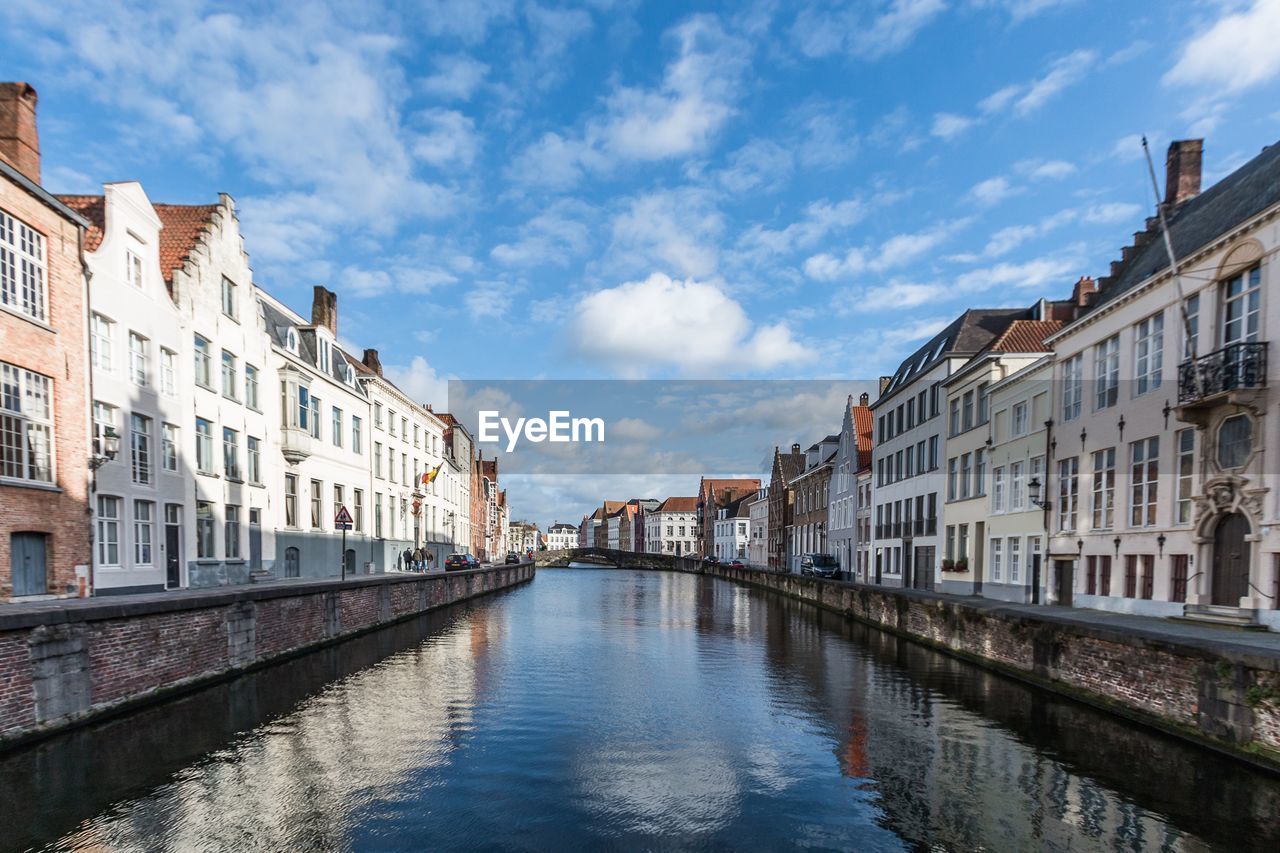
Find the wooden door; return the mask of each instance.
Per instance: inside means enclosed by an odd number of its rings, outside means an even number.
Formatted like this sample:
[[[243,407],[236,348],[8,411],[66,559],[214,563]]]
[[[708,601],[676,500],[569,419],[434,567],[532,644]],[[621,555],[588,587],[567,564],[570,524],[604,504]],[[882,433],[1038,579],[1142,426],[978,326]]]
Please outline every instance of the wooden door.
[[[1249,522],[1239,513],[1230,513],[1220,520],[1215,531],[1212,570],[1212,603],[1216,605],[1239,606],[1240,600],[1248,594],[1250,550],[1246,537],[1250,530]]]

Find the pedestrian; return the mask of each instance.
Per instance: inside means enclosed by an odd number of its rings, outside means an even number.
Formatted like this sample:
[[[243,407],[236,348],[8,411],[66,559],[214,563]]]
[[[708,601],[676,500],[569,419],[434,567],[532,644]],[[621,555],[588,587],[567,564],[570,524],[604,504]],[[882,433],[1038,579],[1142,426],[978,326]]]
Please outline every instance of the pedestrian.
[[[420,572],[425,571],[424,558],[422,547],[417,547],[414,552],[415,569]]]
[[[412,551],[406,547],[402,554],[403,565],[405,571],[412,571],[412,557],[413,559]]]

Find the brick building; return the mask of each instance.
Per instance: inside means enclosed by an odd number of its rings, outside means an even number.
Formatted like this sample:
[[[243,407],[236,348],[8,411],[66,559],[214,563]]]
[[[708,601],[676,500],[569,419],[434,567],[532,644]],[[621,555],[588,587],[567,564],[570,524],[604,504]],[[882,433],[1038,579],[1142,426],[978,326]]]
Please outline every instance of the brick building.
[[[786,571],[790,563],[788,529],[792,524],[794,495],[789,483],[804,469],[805,454],[801,452],[799,443],[794,443],[786,454],[775,447],[775,451],[768,494],[768,524],[767,537],[768,541],[767,564],[769,568],[778,571]]]
[[[0,507],[0,598],[7,601],[20,596],[75,595],[89,586],[90,526],[88,503],[90,477],[87,332],[87,284],[82,258],[85,220],[42,188],[34,88],[24,83],[0,83]]]
[[[756,478],[728,479],[717,479],[704,477],[700,479],[697,508],[697,522],[699,529],[699,553],[704,556],[715,554],[715,527],[718,510],[743,497],[754,495],[761,485],[760,480]]]

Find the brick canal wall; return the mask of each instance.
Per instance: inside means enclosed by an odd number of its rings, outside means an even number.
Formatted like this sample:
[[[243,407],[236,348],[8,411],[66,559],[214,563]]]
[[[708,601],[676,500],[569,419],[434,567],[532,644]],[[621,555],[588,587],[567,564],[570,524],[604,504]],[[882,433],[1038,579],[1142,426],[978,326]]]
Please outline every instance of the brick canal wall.
[[[531,581],[535,571],[532,562],[473,571],[423,575],[382,575],[339,581],[298,582],[0,607],[0,746],[6,746],[107,714],[176,694],[439,607]]]
[[[847,584],[800,576],[701,564],[694,560],[676,559],[674,570],[715,576],[781,593],[937,648],[1171,733],[1240,757],[1271,770],[1280,772],[1280,655],[1233,641],[1238,635],[1224,629],[1220,638],[1205,642],[1164,633],[1096,624],[1060,611],[1033,613],[1012,610],[998,602],[947,597],[927,592]]]

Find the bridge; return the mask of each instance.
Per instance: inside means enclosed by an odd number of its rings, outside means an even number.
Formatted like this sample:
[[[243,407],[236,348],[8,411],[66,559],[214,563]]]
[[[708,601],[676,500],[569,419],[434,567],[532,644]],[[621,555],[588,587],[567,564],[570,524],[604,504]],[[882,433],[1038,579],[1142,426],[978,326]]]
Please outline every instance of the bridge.
[[[535,552],[534,559],[536,568],[551,567],[567,567],[571,562],[598,565],[602,567],[625,568],[655,570],[676,570],[678,559],[682,563],[689,563],[694,561],[678,558],[672,555],[641,553],[606,548],[586,547]]]

